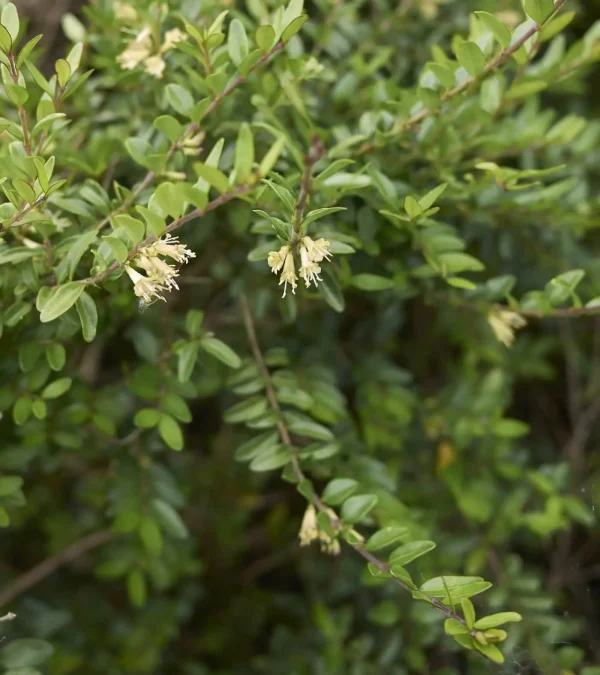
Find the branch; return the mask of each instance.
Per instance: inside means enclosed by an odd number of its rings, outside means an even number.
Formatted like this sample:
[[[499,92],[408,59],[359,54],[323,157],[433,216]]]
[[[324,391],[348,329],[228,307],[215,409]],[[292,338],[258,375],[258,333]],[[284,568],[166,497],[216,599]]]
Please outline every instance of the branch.
[[[256,184],[239,185],[231,191],[223,194],[207,204],[204,209],[196,209],[181,217],[175,220],[166,227],[165,233],[169,233],[180,227],[191,220],[202,217],[207,213],[214,210],[220,206],[250,191],[256,187]],[[126,260],[122,263],[117,261],[113,263],[103,272],[97,275],[80,280],[79,283],[89,285],[100,283],[115,271],[121,268],[134,258],[140,249],[150,245],[159,238],[155,235],[151,235],[139,243],[130,251]]]
[[[443,103],[457,96],[482,80],[494,70],[501,66],[533,36],[541,30],[555,15],[568,0],[555,0],[553,12],[541,24],[536,24],[515,42],[504,49],[495,57],[490,60],[479,75],[469,78],[464,82],[449,90],[442,95],[440,101]],[[438,114],[436,110],[425,108],[404,121],[396,123],[390,136],[398,136],[429,117]],[[379,147],[379,143],[372,142],[362,146],[357,153],[361,155]],[[389,138],[383,140],[387,142]]]
[[[223,91],[214,98],[203,114],[199,122],[193,122],[189,124],[181,138],[172,142],[166,155],[165,164],[166,165],[184,141],[195,134],[198,130],[202,119],[210,114],[218,107],[221,102],[246,80],[252,72],[269,61],[275,55],[284,48],[286,43],[279,41],[271,50],[265,54],[249,69],[247,73],[238,75]],[[134,204],[138,197],[147,187],[153,183],[157,176],[157,172],[149,171],[140,184],[133,192],[131,196],[121,205],[115,209],[96,225],[96,229],[101,230],[109,224],[112,218],[126,210]]]
[[[246,332],[253,356],[258,366],[264,381],[267,398],[272,408],[277,415],[277,427],[282,442],[292,450],[291,464],[294,475],[298,483],[308,479],[301,469],[292,441],[290,433],[284,420],[283,415],[275,394],[272,378],[266,364],[258,341],[251,311],[246,296],[241,295],[241,306]],[[390,569],[388,565],[359,544],[352,544],[347,544],[359,555],[368,562],[374,565],[382,572],[389,573]],[[445,606],[440,600],[419,591],[424,598],[447,616],[466,626],[465,620],[450,608]],[[319,496],[314,494],[311,502],[318,511],[326,513],[330,519],[333,529],[340,532],[343,526],[338,517],[331,515],[331,511],[322,501]],[[413,593],[414,588],[394,576],[393,581],[404,590]]]
[[[519,309],[515,309],[506,305],[495,305],[496,308],[505,311],[512,311],[524,317],[541,319],[548,318],[564,318],[588,316],[592,316],[600,313],[600,306],[567,308],[560,308],[554,309],[550,312],[544,312],[537,310]]]
[[[313,136],[310,147],[304,158],[304,164],[305,166],[301,182],[299,196],[295,211],[293,228],[295,237],[299,237],[301,224],[304,217],[304,213],[309,199],[312,193],[312,173],[315,165],[324,155],[325,149],[317,136]]]
[[[80,557],[86,553],[101,546],[116,537],[115,533],[108,531],[100,531],[89,535],[74,543],[58,554],[47,559],[18,578],[0,593],[0,607],[10,603],[23,593],[33,587],[52,574],[60,567]]]

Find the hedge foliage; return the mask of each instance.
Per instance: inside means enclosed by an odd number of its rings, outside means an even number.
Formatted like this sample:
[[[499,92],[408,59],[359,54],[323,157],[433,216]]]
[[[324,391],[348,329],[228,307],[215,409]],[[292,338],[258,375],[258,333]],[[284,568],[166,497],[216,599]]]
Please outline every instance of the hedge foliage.
[[[594,558],[599,550],[595,513],[600,465],[593,451],[600,409],[600,268],[597,258],[599,123],[594,117],[589,75],[600,53],[600,23],[583,26],[574,1],[313,0],[202,1],[95,0],[84,8],[83,21],[67,13],[62,28],[73,46],[50,67],[14,4],[4,3],[1,16],[0,221],[0,426],[1,613],[7,639],[0,647],[0,662],[7,674],[236,673],[469,674],[504,672],[598,675],[598,636],[594,634]]]

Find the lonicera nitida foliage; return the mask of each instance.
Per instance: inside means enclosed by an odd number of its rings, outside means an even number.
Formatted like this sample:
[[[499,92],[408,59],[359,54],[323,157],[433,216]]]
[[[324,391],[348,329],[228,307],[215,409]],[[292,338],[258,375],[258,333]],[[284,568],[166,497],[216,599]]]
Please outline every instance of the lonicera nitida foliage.
[[[600,125],[586,116],[585,78],[600,51],[598,23],[577,39],[571,31],[578,5],[564,0],[471,3],[330,1],[162,2],[94,0],[84,10],[84,22],[66,14],[62,28],[73,46],[50,68],[14,4],[4,3],[0,25],[2,202],[0,206],[1,370],[0,524],[4,529],[1,608],[9,640],[0,647],[0,663],[11,673],[131,672],[486,673],[493,664],[535,663],[543,672],[596,674],[580,616],[569,616],[566,571],[578,536],[595,528],[587,494],[599,466],[585,464],[600,392],[591,330],[600,302],[600,270],[595,260],[593,231],[598,221],[597,159]],[[550,421],[563,382],[569,387],[567,430]],[[556,370],[564,349],[569,374]]]

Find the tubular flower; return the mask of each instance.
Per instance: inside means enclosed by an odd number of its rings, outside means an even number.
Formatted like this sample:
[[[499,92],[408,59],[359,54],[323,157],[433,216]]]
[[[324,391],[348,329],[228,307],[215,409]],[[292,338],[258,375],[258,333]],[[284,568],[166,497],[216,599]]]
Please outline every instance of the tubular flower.
[[[295,271],[295,266],[293,254],[292,254],[291,249],[286,256],[283,265],[283,270],[281,274],[279,285],[284,284],[284,289],[282,297],[286,297],[288,282],[292,288],[292,293],[295,293],[298,278]]]
[[[322,238],[317,239],[316,241],[307,236],[302,238],[302,245],[307,249],[309,261],[318,263],[325,259],[330,260],[332,253],[328,250],[330,246],[330,242]]]
[[[290,252],[290,246],[286,245],[281,247],[279,251],[273,251],[269,252],[267,261],[270,268],[272,272],[276,274],[282,269],[287,256]]]
[[[147,72],[152,75],[157,79],[161,79],[166,66],[165,62],[159,54],[148,57],[144,61],[144,65]]]
[[[332,537],[318,527],[317,514],[314,506],[310,503],[305,512],[299,533],[300,546],[308,546],[314,541],[319,541],[321,550],[322,551],[336,556],[340,551],[340,545],[338,540]]]
[[[124,2],[119,1],[113,4],[113,12],[116,19],[125,22],[134,22],[138,20],[138,15],[134,7]]]
[[[178,43],[183,41],[187,39],[187,35],[178,29],[173,29],[166,32],[163,44],[161,48],[161,52],[165,52],[172,48]]]
[[[495,335],[498,340],[508,347],[513,344],[515,337],[515,331],[525,326],[527,322],[524,318],[517,313],[509,310],[502,310],[494,309],[488,315],[487,320]]]
[[[175,280],[179,273],[177,269],[157,256],[148,257],[144,255],[140,255],[135,260],[135,264],[143,268],[150,279],[158,283],[168,289],[175,288],[180,290]]]
[[[300,247],[301,264],[300,275],[304,280],[307,288],[311,285],[311,281],[316,287],[321,279],[319,275],[321,268],[318,263],[311,260],[307,247],[303,243]]]
[[[139,273],[128,265],[125,265],[125,270],[134,285],[134,292],[137,297],[142,298],[145,302],[149,304],[153,302],[153,299],[159,299],[165,301],[161,294],[164,290],[164,287],[159,283]]]
[[[167,235],[164,239],[157,239],[150,247],[145,247],[144,251],[151,250],[155,251],[158,254],[169,257],[179,263],[187,263],[190,258],[196,257],[194,252],[189,249],[183,244],[179,243],[179,238]]]

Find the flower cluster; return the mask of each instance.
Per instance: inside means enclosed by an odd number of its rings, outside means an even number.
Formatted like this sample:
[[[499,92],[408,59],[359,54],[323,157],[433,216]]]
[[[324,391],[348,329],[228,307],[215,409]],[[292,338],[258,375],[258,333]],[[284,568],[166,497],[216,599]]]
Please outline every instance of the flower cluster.
[[[341,548],[338,540],[332,537],[318,527],[317,514],[314,506],[310,503],[305,512],[299,533],[300,546],[308,546],[314,541],[320,541],[321,551],[334,555],[339,554]],[[329,514],[335,516],[332,510]]]
[[[304,281],[307,289],[313,282],[316,287],[321,279],[319,275],[321,268],[319,264],[325,259],[330,260],[332,255],[329,250],[330,242],[322,238],[314,240],[306,236],[300,240],[299,251],[301,264],[299,272]],[[286,296],[288,282],[294,294],[297,286],[297,276],[292,248],[290,244],[281,247],[278,251],[271,251],[268,256],[268,264],[274,274],[281,272],[279,285],[284,284],[283,298]]]
[[[513,344],[515,337],[515,331],[525,326],[527,322],[522,316],[515,312],[509,310],[495,309],[488,314],[488,322],[498,340],[508,347]]]
[[[150,29],[147,25],[136,37],[128,42],[126,48],[116,59],[124,70],[133,70],[142,62],[148,73],[159,79],[163,76],[165,65],[162,54],[171,49],[178,43],[186,39],[186,35],[178,29],[173,29],[166,32],[163,43],[155,48]],[[122,5],[119,10],[121,17],[127,16],[130,21],[132,15],[126,14]]]
[[[170,292],[172,288],[179,289],[176,281],[179,271],[176,266],[166,261],[162,256],[169,258],[177,263],[187,263],[189,259],[195,257],[195,253],[179,242],[177,237],[167,236],[154,241],[151,245],[140,247],[135,257],[132,261],[132,264],[144,270],[145,275],[132,268],[130,264],[125,265],[125,270],[133,283],[135,295],[148,304],[156,300],[165,300],[162,294],[166,291]]]

